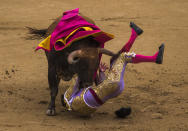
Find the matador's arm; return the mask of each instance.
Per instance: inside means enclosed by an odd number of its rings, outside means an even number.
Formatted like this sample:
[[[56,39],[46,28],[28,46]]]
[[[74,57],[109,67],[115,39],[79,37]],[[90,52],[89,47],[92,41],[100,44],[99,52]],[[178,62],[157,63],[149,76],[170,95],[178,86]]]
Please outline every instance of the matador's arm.
[[[99,68],[99,74],[97,73],[95,80],[95,84],[98,85],[103,82],[106,78],[105,72],[108,68],[108,66],[104,63],[100,63]]]

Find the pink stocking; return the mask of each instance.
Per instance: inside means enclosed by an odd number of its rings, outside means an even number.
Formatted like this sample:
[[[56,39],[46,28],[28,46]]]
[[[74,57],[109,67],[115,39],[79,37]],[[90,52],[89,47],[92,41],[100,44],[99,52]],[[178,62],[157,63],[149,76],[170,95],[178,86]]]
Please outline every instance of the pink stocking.
[[[134,30],[133,28],[132,31],[132,32],[129,40],[121,50],[120,52],[129,52],[134,42],[138,35],[137,34]]]
[[[147,56],[136,54],[135,57],[132,58],[132,63],[136,63],[145,62],[156,62],[156,57],[157,59],[158,52],[152,56]]]

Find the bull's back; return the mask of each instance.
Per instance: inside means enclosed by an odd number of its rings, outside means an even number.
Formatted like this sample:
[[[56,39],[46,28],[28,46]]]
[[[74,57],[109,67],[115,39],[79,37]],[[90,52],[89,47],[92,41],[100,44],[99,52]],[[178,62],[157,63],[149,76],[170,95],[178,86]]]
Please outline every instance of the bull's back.
[[[63,16],[60,16],[56,18],[53,22],[48,28],[46,34],[46,36],[50,36],[48,35],[52,34],[52,32],[53,32],[55,28],[58,24],[60,21],[62,17]],[[83,15],[84,14],[79,13],[79,15],[83,17],[86,21],[92,24],[96,24],[95,23],[92,19],[88,17]]]

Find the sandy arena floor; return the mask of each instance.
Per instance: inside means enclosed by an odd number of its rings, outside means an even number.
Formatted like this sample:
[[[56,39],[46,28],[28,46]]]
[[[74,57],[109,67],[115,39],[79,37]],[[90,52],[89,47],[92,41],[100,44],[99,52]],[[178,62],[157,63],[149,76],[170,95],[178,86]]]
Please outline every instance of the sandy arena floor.
[[[93,130],[98,131],[188,131],[188,53],[188,0],[92,0],[94,1],[85,0],[1,0],[0,9],[0,41],[1,39],[0,53],[0,131],[67,131],[89,131]],[[129,64],[127,70],[125,78],[126,83],[124,92],[118,97],[109,101],[96,112],[92,118],[81,118],[73,115],[65,110],[60,103],[60,94],[68,83],[61,83],[59,95],[57,99],[57,116],[51,117],[45,115],[49,100],[49,94],[47,78],[47,62],[43,51],[33,52],[40,40],[27,40],[27,31],[24,26],[40,28],[46,28],[53,20],[63,12],[75,8],[79,8],[82,13],[94,19],[99,27],[104,30],[115,35],[115,39],[105,44],[107,48],[117,52],[130,36],[131,31],[129,27],[129,22],[133,21],[144,29],[144,33],[137,39],[132,50],[137,53],[148,55],[152,55],[157,50],[159,45],[164,42],[166,46],[164,57],[164,65],[159,65],[150,63],[136,64],[138,65]],[[117,119],[113,112],[123,106],[132,106],[133,112],[127,119]],[[107,62],[110,57],[104,57],[103,60]]]

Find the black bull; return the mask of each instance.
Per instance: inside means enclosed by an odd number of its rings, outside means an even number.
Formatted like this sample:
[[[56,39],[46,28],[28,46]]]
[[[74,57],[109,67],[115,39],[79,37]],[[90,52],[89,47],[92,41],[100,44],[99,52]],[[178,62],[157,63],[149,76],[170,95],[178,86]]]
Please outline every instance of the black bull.
[[[48,78],[49,86],[50,90],[51,100],[46,113],[48,115],[54,115],[56,114],[55,107],[55,100],[58,93],[58,86],[61,78],[62,79],[66,81],[67,81],[71,80],[74,74],[78,75],[80,81],[79,88],[84,88],[89,86],[93,84],[94,80],[93,77],[95,72],[98,68],[99,64],[99,54],[105,54],[111,56],[115,56],[115,54],[108,50],[99,48],[100,46],[98,42],[96,41],[91,37],[88,37],[75,42],[73,42],[70,46],[66,48],[61,51],[57,51],[53,48],[50,52],[45,52],[48,62]],[[44,37],[45,37],[51,34],[57,25],[61,18],[62,17],[58,17],[47,29],[42,30],[38,30],[30,28],[29,27],[30,31],[31,34],[40,35]],[[87,17],[80,14],[84,19],[93,24],[95,24],[94,21]]]

